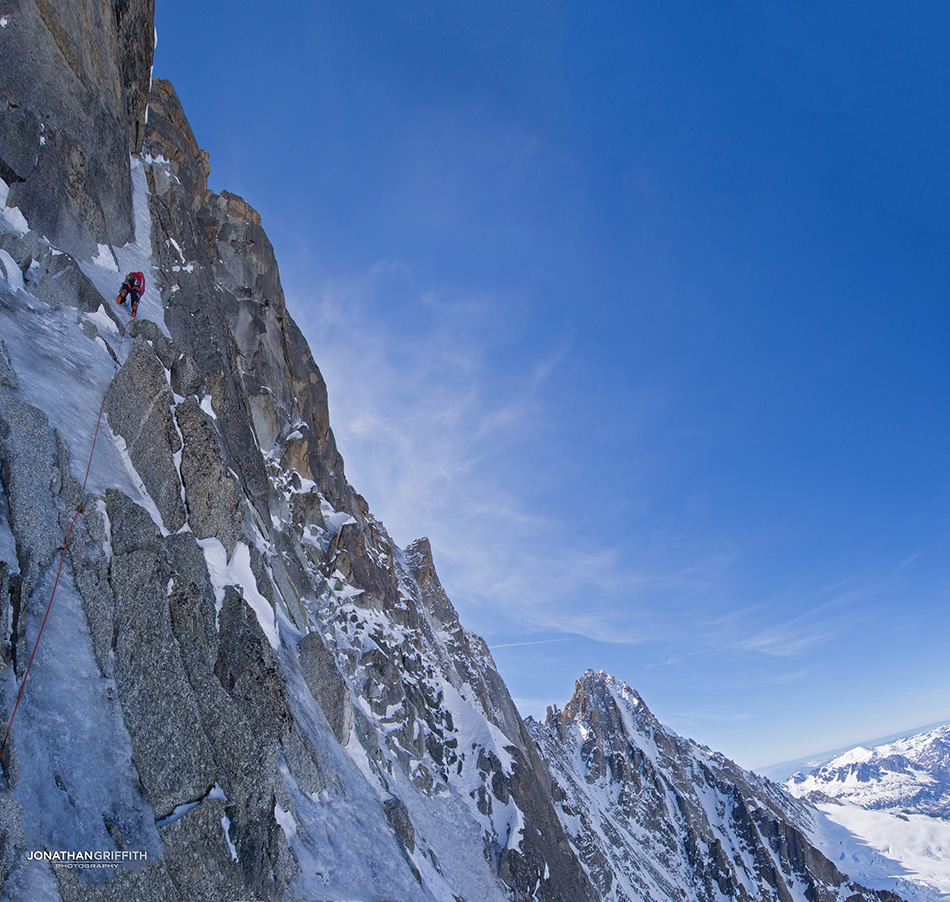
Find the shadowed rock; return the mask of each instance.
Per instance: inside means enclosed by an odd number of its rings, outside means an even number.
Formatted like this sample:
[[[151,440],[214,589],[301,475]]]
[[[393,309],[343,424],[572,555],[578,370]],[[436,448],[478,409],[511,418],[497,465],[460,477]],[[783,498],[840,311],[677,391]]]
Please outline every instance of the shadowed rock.
[[[51,563],[63,539],[58,526],[58,510],[51,488],[56,472],[56,456],[48,420],[42,411],[16,398],[8,388],[0,386],[0,476],[7,499],[11,527],[15,536],[20,572],[29,583],[36,585],[45,569]]]
[[[153,46],[152,0],[120,0],[115,4],[94,0],[72,0],[68,3],[55,3],[50,0],[22,0],[0,33],[0,176],[11,185],[8,204],[19,206],[32,227],[64,250],[87,259],[95,255],[97,244],[123,245],[133,238],[129,152],[137,149],[142,130]]]
[[[311,694],[320,706],[335,736],[341,744],[346,745],[353,725],[353,710],[348,686],[338,670],[333,655],[325,645],[318,633],[310,633],[301,640],[299,651],[300,662],[306,684]]]

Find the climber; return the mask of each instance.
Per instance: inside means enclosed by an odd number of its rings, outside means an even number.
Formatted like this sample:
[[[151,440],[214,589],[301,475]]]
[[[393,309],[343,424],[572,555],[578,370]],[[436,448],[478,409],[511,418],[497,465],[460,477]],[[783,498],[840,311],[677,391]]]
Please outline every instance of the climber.
[[[140,272],[131,272],[127,276],[121,287],[117,300],[117,304],[123,304],[127,295],[130,296],[131,312],[132,318],[136,317],[137,308],[140,297],[144,291],[144,275]]]

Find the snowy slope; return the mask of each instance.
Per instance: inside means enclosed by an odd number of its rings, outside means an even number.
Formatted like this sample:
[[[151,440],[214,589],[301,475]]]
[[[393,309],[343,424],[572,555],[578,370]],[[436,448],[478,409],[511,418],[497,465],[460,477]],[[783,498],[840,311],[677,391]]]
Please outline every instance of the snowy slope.
[[[821,816],[817,820],[813,840],[826,855],[856,880],[865,884],[890,889],[909,902],[934,902],[950,898],[950,822],[924,815],[881,810],[868,810],[850,803],[836,804],[822,803],[817,806]]]

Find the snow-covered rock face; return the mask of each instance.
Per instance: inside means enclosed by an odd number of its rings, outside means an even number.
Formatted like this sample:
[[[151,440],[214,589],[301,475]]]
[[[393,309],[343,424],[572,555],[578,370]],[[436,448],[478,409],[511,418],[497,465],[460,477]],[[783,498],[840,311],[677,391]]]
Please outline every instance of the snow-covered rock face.
[[[851,802],[867,809],[895,809],[907,814],[920,814],[941,818],[950,818],[950,724],[908,738],[872,748],[858,747],[839,756],[807,774],[798,773],[787,781],[789,791],[800,797],[828,798]]]
[[[864,889],[850,881],[805,838],[812,819],[811,809],[789,797],[775,784],[742,770],[725,758],[663,729],[633,689],[606,675],[587,672],[563,711],[551,712],[545,725],[529,722],[530,731],[550,765],[556,781],[555,796],[563,825],[603,899],[619,902],[673,900],[865,900],[896,897]]]
[[[26,189],[31,176],[11,153],[34,135],[26,118],[17,144],[7,115],[0,146],[0,242],[0,701],[5,727],[49,601],[67,528],[78,510],[51,613],[6,748],[0,792],[0,884],[4,900],[208,899],[595,900],[596,894],[562,832],[548,792],[549,778],[482,640],[466,631],[438,581],[426,539],[400,550],[348,483],[328,419],[326,385],[285,305],[273,253],[257,214],[238,196],[207,191],[208,165],[169,83],[155,81],[140,155],[129,156],[144,108],[134,97],[141,59],[131,52],[129,29],[143,6],[84,0],[51,16],[48,3],[24,0],[0,37],[6,74],[40,65],[31,116],[57,124],[56,113],[78,102],[67,56],[74,51],[85,83],[116,114],[96,140],[77,126],[70,139],[111,173],[101,196],[80,190],[37,206]],[[46,849],[66,853],[136,852],[116,869],[62,869],[27,853]],[[113,303],[123,275],[133,269],[144,272],[147,286],[135,321]],[[53,154],[43,160],[43,179],[68,183],[68,164]],[[123,197],[106,229],[90,207]],[[99,151],[98,139],[122,146],[117,159]],[[59,203],[64,228],[46,228]]]

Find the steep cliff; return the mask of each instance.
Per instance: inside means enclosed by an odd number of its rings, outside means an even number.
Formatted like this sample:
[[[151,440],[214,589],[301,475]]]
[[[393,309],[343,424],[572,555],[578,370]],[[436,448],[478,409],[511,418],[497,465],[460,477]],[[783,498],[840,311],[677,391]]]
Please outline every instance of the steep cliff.
[[[133,235],[129,154],[141,149],[154,41],[154,0],[82,0],[60,4],[47,0],[20,0],[4,7],[5,26],[0,29],[0,175],[9,188],[8,205],[19,207],[36,233],[45,236],[56,247],[71,254],[94,257],[98,245],[124,245]]]
[[[154,82],[141,149],[140,51],[152,28],[147,12],[90,1],[63,11],[25,2],[0,31],[10,114],[5,134],[0,303],[0,459],[3,477],[0,588],[4,625],[3,709],[9,714],[43,619],[68,524],[78,508],[63,574],[3,761],[8,790],[0,796],[0,876],[10,899],[176,899],[303,898],[588,900],[596,895],[562,832],[548,794],[549,779],[482,641],[465,630],[439,584],[426,540],[400,550],[347,481],[328,421],[326,385],[286,307],[271,246],[253,209],[238,196],[207,191],[208,163],[168,82]],[[65,868],[26,853],[123,851],[136,854],[117,868]],[[134,323],[111,303],[125,270],[144,271],[147,288]],[[102,398],[104,415],[85,492],[80,488]],[[78,181],[69,166],[78,156],[94,162]],[[12,153],[32,142],[29,166]],[[76,153],[61,150],[68,134]]]

